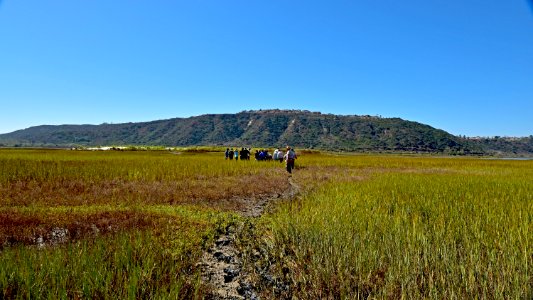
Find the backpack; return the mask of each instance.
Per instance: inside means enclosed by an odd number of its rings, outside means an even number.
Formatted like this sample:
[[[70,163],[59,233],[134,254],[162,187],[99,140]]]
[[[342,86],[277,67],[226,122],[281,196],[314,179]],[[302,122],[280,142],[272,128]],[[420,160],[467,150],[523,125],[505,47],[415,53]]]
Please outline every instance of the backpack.
[[[296,156],[295,152],[291,149],[287,151],[286,156],[287,154],[287,159],[293,160],[297,157]]]

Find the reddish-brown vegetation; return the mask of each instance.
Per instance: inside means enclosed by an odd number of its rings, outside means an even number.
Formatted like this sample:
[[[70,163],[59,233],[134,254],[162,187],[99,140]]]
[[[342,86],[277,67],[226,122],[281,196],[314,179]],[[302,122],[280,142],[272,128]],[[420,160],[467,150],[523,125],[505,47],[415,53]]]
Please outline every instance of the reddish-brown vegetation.
[[[237,198],[247,198],[262,194],[280,193],[288,188],[287,180],[275,180],[276,176],[264,173],[255,175],[206,178],[195,178],[186,180],[166,181],[131,180],[119,179],[107,180],[96,182],[88,182],[80,179],[51,181],[22,180],[0,185],[0,202],[3,207],[26,206],[78,206],[112,204],[117,205],[191,204],[212,206],[222,209],[235,209],[236,202],[230,200]],[[284,174],[276,172],[278,177]]]

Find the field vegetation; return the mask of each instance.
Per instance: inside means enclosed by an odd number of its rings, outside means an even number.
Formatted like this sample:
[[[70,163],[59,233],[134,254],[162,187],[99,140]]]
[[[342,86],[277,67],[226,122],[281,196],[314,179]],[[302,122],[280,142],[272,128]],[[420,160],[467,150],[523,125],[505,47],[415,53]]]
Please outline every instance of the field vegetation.
[[[275,162],[225,161],[222,153],[205,148],[193,150],[125,151],[0,150],[0,298],[203,298],[210,290],[200,279],[197,261],[216,236],[233,224],[248,224],[250,230],[241,233],[239,242],[248,272],[253,273],[262,298],[334,299],[379,298],[465,298],[532,299],[533,293],[533,161],[507,161],[464,158],[323,154],[316,152],[302,152],[290,182],[300,187],[299,197],[274,204],[270,212],[257,219],[247,221],[237,213],[260,197],[279,195],[290,187],[282,164]]]
[[[168,298],[201,298],[206,289],[199,280],[199,271],[195,266],[202,252],[216,235],[239,218],[235,213],[246,202],[253,202],[259,195],[280,193],[287,187],[287,181],[277,182],[270,180],[272,176],[284,174],[278,165],[247,162],[224,161],[222,154],[199,151],[75,151],[55,150],[3,150],[0,155],[0,298]]]
[[[329,157],[313,156],[301,163],[305,166],[343,166],[343,171],[331,176],[327,183],[294,201],[290,201],[280,206],[277,212],[261,220],[261,237],[253,240],[251,248],[269,258],[251,262],[256,269],[268,269],[278,278],[277,286],[264,287],[267,297],[311,299],[401,298],[464,299],[486,298],[495,299],[532,299],[533,292],[533,161],[505,161],[459,158],[430,158],[361,156]]]

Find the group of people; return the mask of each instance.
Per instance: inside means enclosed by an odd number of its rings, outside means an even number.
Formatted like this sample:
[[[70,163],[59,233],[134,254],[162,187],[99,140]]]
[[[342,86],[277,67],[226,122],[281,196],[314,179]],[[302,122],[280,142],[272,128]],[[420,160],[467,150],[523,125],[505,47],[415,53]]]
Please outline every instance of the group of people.
[[[285,153],[277,147],[271,155],[267,149],[256,150],[254,156],[257,161],[264,161],[273,160],[281,162],[285,160],[286,164],[286,169],[289,174],[291,174],[294,167],[294,163],[297,156],[293,149],[287,145]],[[238,148],[233,149],[227,148],[225,152],[225,159],[228,160],[239,160],[239,158],[242,160],[250,160],[251,148],[246,148],[242,147],[240,151]]]
[[[242,148],[239,152],[238,148],[232,149],[227,148],[225,152],[225,159],[234,160],[232,159],[239,160],[239,156],[241,160],[250,160],[250,158],[251,148]]]
[[[255,159],[258,161],[265,161],[272,160],[273,158],[272,153],[271,155],[267,149],[263,149],[261,150],[256,150],[255,153]]]

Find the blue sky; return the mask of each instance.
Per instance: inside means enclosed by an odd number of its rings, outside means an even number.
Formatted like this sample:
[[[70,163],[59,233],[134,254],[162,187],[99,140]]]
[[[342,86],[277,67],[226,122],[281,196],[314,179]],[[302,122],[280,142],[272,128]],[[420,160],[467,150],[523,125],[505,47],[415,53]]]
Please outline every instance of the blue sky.
[[[469,0],[360,1],[232,0],[144,1],[0,0],[0,133],[43,124],[92,124],[146,121],[211,113],[235,113],[243,110],[275,108],[308,110],[339,114],[379,115],[417,121],[457,134],[471,136],[528,136],[533,134],[533,13],[527,1]]]

